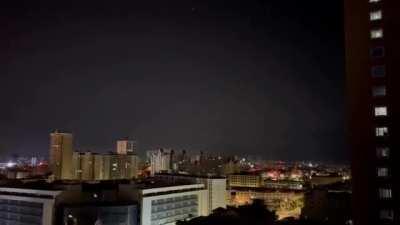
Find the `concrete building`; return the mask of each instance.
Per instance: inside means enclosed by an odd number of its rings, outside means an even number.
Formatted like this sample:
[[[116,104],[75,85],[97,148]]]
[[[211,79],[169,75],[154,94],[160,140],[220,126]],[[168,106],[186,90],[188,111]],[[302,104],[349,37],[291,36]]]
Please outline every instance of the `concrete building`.
[[[301,214],[301,210],[304,204],[304,192],[296,190],[279,190],[264,188],[240,187],[236,187],[229,190],[230,199],[229,205],[237,206],[244,205],[252,203],[254,199],[258,199],[263,201],[267,209],[275,212],[279,219],[287,218],[290,217],[299,218]]]
[[[171,225],[176,223],[179,220],[187,220],[199,216],[204,216],[208,215],[207,206],[208,196],[203,184],[189,184],[185,185],[175,184],[161,185],[157,182],[140,185],[136,185],[131,191],[132,191],[140,206],[140,225],[152,225],[167,224]],[[124,188],[133,188],[128,185]]]
[[[93,179],[97,181],[102,180],[106,180],[110,178],[106,176],[109,174],[106,172],[105,165],[105,159],[104,155],[100,154],[94,154],[94,166],[93,164],[94,170],[94,175]]]
[[[262,179],[261,175],[257,174],[252,174],[242,173],[240,174],[232,174],[228,175],[228,183],[229,187],[261,187],[262,185]]]
[[[392,0],[344,0],[345,19],[346,71],[348,122],[347,131],[350,148],[352,152],[353,214],[354,225],[383,224],[400,224],[400,209],[397,205],[400,201],[400,177],[399,168],[396,164],[400,158],[398,150],[400,146],[400,106],[399,102],[400,92],[400,68],[399,64],[400,54],[400,12],[400,1]]]
[[[4,188],[0,188],[0,224],[20,224],[43,225],[53,225],[55,220],[55,207],[56,197],[61,194],[61,191],[45,190],[22,189],[18,188],[6,188],[2,187]]]
[[[138,169],[138,155],[129,154],[123,155],[111,153],[107,154],[100,154],[88,152],[82,153],[74,152],[73,157],[73,162],[75,174],[75,179],[88,181],[93,180],[111,180],[128,179],[132,179],[137,177]]]
[[[68,133],[60,133],[56,131],[50,134],[50,147],[49,154],[50,158],[49,163],[50,169],[54,176],[55,180],[66,179],[73,179],[74,177],[72,164],[73,146],[73,138],[72,134]]]
[[[226,208],[227,203],[226,198],[227,194],[226,177],[208,176],[185,175],[183,174],[171,174],[163,173],[161,174],[156,174],[156,178],[160,178],[166,180],[170,182],[176,182],[185,181],[196,184],[204,184],[207,191],[208,198],[207,213],[211,215],[212,211],[218,208]]]
[[[128,194],[124,193],[119,190],[118,185],[109,184],[79,184],[81,183],[57,184],[36,183],[16,187],[6,187],[0,188],[0,224],[43,225],[96,224],[119,225],[137,225],[139,221],[137,215],[137,203],[130,198]]]
[[[155,225],[166,224],[171,225],[180,220],[187,220],[195,217],[208,215],[208,193],[203,184],[190,184],[186,182],[167,182],[163,180],[148,179],[140,181],[123,181],[117,182],[113,181],[91,182],[86,183],[78,181],[57,182],[49,183],[42,181],[33,181],[21,183],[9,182],[3,183],[0,189],[0,224],[64,225],[92,224],[117,225]]]
[[[121,155],[132,154],[137,154],[137,142],[132,140],[118,140],[117,143],[117,154],[123,154]]]

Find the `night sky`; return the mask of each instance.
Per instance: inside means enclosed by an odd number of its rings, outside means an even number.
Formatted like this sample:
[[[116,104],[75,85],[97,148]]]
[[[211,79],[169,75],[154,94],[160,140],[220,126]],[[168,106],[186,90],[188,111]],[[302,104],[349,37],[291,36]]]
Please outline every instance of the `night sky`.
[[[158,147],[238,154],[258,155],[268,159],[299,160],[307,159],[340,161],[348,159],[344,141],[344,67],[342,2],[335,0],[281,1],[253,0],[231,1],[208,0],[191,1],[187,0],[149,1],[102,1],[59,4],[62,1],[24,1],[2,6],[0,14],[0,155],[6,156],[11,154],[47,156],[49,133],[55,129],[73,132],[77,149],[103,152],[114,149],[116,139],[127,136],[137,138],[141,152]]]

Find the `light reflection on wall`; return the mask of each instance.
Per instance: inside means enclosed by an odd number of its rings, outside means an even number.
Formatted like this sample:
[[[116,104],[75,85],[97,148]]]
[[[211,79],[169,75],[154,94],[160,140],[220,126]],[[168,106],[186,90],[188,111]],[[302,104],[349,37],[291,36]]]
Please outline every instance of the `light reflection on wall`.
[[[299,218],[301,214],[301,210],[304,205],[304,193],[299,191],[270,191],[272,190],[265,191],[261,191],[245,190],[247,191],[239,190],[231,190],[230,195],[229,204],[233,206],[238,206],[252,203],[253,199],[259,199],[263,200],[267,208],[272,211],[275,211],[277,215],[279,220],[289,217]]]

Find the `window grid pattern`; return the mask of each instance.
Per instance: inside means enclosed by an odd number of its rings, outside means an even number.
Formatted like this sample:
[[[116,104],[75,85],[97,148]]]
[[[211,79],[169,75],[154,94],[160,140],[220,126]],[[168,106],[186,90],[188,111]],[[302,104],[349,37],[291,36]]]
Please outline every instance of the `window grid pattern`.
[[[190,218],[198,216],[198,195],[187,195],[185,196],[171,197],[169,198],[156,200],[152,200],[151,207],[151,225],[158,225],[176,222],[176,221]]]
[[[13,224],[24,225],[42,225],[43,205],[44,204],[40,203],[31,202],[12,200],[4,199],[0,199],[0,225],[9,225]]]

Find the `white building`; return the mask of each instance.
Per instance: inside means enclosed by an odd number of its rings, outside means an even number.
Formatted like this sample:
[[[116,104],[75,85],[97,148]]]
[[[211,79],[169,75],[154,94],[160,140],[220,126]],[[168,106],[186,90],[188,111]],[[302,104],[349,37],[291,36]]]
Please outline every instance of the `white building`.
[[[208,215],[207,209],[208,199],[208,193],[203,184],[180,185],[170,186],[163,186],[156,184],[152,185],[146,184],[147,185],[134,187],[132,190],[140,206],[140,225],[159,225],[163,224],[171,225],[175,224],[177,220],[185,220],[200,216],[204,216]],[[126,185],[125,188],[133,188],[129,185]]]
[[[150,151],[147,152],[147,156],[149,160],[150,164],[151,171],[151,175],[153,175],[160,172],[167,172],[171,170],[171,150],[159,149],[158,150]]]
[[[55,200],[57,196],[61,194],[61,191],[39,190],[26,189],[14,188],[0,188],[0,224],[20,224],[43,225],[53,225],[53,221],[55,220]]]
[[[206,176],[187,175],[181,174],[156,174],[156,177],[164,179],[170,182],[185,181],[192,182],[190,183],[204,184],[207,191],[208,199],[207,211],[207,215],[211,214],[214,209],[221,208],[226,208],[227,203],[226,198],[227,198],[226,183],[226,177]]]

